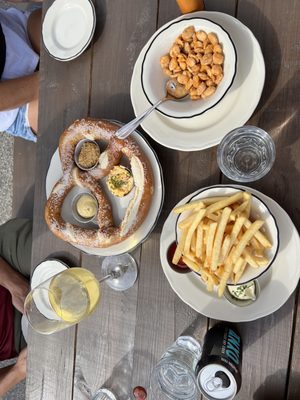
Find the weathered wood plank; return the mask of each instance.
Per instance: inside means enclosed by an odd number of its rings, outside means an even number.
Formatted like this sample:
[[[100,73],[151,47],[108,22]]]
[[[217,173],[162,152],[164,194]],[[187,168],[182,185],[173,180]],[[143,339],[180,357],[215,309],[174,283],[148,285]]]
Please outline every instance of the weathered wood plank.
[[[291,345],[290,358],[289,374],[287,384],[287,400],[296,400],[300,398],[300,383],[299,385],[300,379],[300,307],[299,284],[296,297],[296,308],[293,328],[294,328],[293,336]]]
[[[214,11],[226,13],[231,15],[235,15],[236,11],[236,8],[238,0],[225,0],[227,1],[219,0],[205,0],[205,10],[210,11]]]
[[[33,218],[34,200],[35,165],[36,155],[36,143],[26,141],[22,139],[16,138],[14,142],[14,171],[13,194],[12,217],[20,217]]]
[[[134,64],[141,49],[149,37],[155,29],[156,17],[156,5],[150,0],[146,0],[139,2],[133,0],[129,0],[125,2],[108,2],[105,10],[100,1],[100,6],[96,3],[97,14],[98,18],[105,16],[105,21],[102,23],[103,29],[101,34],[94,44],[93,53],[93,60],[91,84],[92,88],[91,99],[91,108],[90,112],[91,116],[99,118],[107,118],[116,119],[123,122],[128,122],[133,116],[133,112],[130,97],[130,80]]]
[[[38,171],[36,178],[33,239],[32,262],[33,267],[50,255],[67,260],[71,264],[79,264],[79,251],[54,237],[48,229],[44,221],[44,208],[46,199],[45,192],[45,180],[50,160],[58,144],[58,139],[63,130],[77,118],[84,117],[88,114],[91,53],[90,49],[76,60],[66,63],[56,61],[50,57],[42,49],[40,73],[41,79],[39,117],[39,137],[37,145],[36,172]],[[28,371],[26,391],[26,399],[42,399],[48,400],[59,399],[67,400],[72,398],[75,328],[48,337],[29,332],[29,350]],[[47,0],[43,4],[44,11],[49,7],[52,1]]]
[[[79,399],[83,397],[85,392],[82,383],[87,386],[92,393],[99,387],[110,387],[120,398],[130,391],[130,380],[132,369],[132,362],[134,343],[134,335],[135,329],[138,285],[137,283],[131,288],[124,292],[117,292],[110,288],[104,281],[101,285],[101,296],[100,303],[93,314],[78,325],[76,347],[74,390],[74,399]],[[82,263],[82,267],[86,268],[93,272],[98,279],[102,278],[101,271],[101,260],[99,257],[83,255]],[[138,248],[133,254],[138,264],[140,251]]]
[[[292,182],[299,182],[299,160],[295,155],[299,153],[300,143],[297,132],[299,125],[297,106],[299,102],[299,81],[296,77],[299,69],[299,49],[294,46],[294,38],[299,36],[299,24],[300,6],[299,2],[292,0],[285,3],[284,10],[281,2],[276,0],[272,2],[251,0],[253,1],[239,1],[237,18],[250,28],[260,43],[264,55],[266,67],[266,78],[264,91],[259,105],[249,123],[261,127],[271,134],[277,147],[277,155],[274,167],[266,177],[251,185],[274,199],[287,211],[298,228],[300,224],[298,203],[299,187]],[[254,398],[258,400],[269,398],[285,398],[286,383],[288,379],[289,356],[292,351],[291,340],[293,330],[294,298],[294,293],[286,304],[278,311],[272,315],[258,321],[244,324],[240,327],[245,344],[243,375],[246,379],[237,398]],[[291,399],[298,388],[299,368],[297,361],[300,354],[296,344],[291,360],[291,376],[289,387]],[[224,177],[223,182],[229,182]]]
[[[130,98],[130,80],[133,67],[140,50],[148,38],[155,29],[156,19],[156,8],[150,0],[138,2],[132,0],[125,2],[109,2],[105,7],[104,2],[96,2],[97,19],[101,19],[100,33],[94,43],[93,50],[93,62],[91,72],[91,84],[90,115],[99,118],[110,118],[126,122],[133,117],[133,113]],[[83,376],[92,391],[101,386],[111,387],[117,393],[120,398],[126,398],[120,389],[129,393],[133,368],[137,299],[140,286],[138,282],[133,288],[123,293],[117,293],[103,284],[103,295],[101,303],[95,313],[89,320],[79,325],[78,330],[75,373],[75,385],[74,398],[79,399],[81,395],[79,378]],[[92,269],[92,259],[85,256],[82,263]],[[140,248],[134,252],[136,259],[140,265]]]

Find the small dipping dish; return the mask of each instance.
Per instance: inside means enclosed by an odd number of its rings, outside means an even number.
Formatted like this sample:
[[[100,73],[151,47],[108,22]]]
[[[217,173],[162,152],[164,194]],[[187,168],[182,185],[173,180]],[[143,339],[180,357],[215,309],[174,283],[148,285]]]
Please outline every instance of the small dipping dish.
[[[257,280],[253,280],[249,282],[241,285],[227,285],[224,294],[226,300],[235,305],[241,307],[249,306],[256,301],[260,293],[260,289],[259,284]]]
[[[76,220],[81,223],[86,223],[90,222],[97,216],[98,210],[98,202],[95,196],[89,193],[85,192],[79,194],[75,196],[72,202],[72,209],[73,215]]]
[[[86,139],[81,139],[77,144],[75,148],[74,156],[74,160],[76,164],[81,170],[88,171],[94,169],[98,165],[100,154],[100,148],[97,142],[92,140]]]

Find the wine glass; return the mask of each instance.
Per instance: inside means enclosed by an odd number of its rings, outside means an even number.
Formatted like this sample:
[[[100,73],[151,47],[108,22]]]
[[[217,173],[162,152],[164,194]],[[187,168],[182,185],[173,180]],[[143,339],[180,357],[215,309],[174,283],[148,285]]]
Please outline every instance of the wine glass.
[[[112,289],[120,291],[129,289],[134,283],[137,277],[137,266],[133,257],[128,254],[118,256],[108,257],[103,260],[101,269],[103,276],[99,281],[92,272],[84,268],[69,268],[65,267],[57,273],[51,275],[47,269],[40,268],[44,263],[37,267],[32,277],[32,289],[25,299],[24,311],[29,323],[34,330],[42,334],[51,334],[76,324],[91,314],[95,309],[100,300],[101,294],[101,289],[100,284],[105,281]]]

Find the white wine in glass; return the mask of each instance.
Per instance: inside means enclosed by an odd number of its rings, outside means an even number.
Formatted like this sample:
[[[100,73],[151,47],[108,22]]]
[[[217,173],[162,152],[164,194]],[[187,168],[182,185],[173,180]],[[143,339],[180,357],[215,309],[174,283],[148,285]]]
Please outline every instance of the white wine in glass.
[[[59,331],[79,322],[93,312],[100,299],[100,286],[99,282],[91,272],[83,268],[69,268],[50,278],[43,282],[31,291],[26,298],[24,307],[26,316],[33,329],[40,333],[49,334]]]
[[[126,253],[122,255],[109,257],[104,259],[101,266],[103,278],[99,281],[92,272],[84,268],[73,268],[65,269],[57,274],[49,277],[44,281],[33,288],[26,298],[24,306],[25,314],[30,324],[35,331],[44,334],[50,334],[61,330],[78,323],[93,312],[99,301],[101,292],[100,283],[104,281],[113,289],[119,291],[123,291],[128,289],[134,284],[137,277],[137,266],[133,257]]]

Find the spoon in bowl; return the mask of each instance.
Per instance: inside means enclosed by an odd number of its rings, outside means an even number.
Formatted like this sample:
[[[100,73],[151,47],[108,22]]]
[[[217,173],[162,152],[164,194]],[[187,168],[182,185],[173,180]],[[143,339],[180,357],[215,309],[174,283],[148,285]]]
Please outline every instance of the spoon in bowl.
[[[169,79],[166,83],[166,96],[159,100],[148,109],[146,110],[140,115],[131,121],[120,128],[115,134],[116,137],[120,139],[124,139],[130,135],[142,122],[147,116],[161,104],[167,100],[171,100],[176,101],[181,100],[187,96],[188,92],[183,85],[179,84],[175,79]]]

